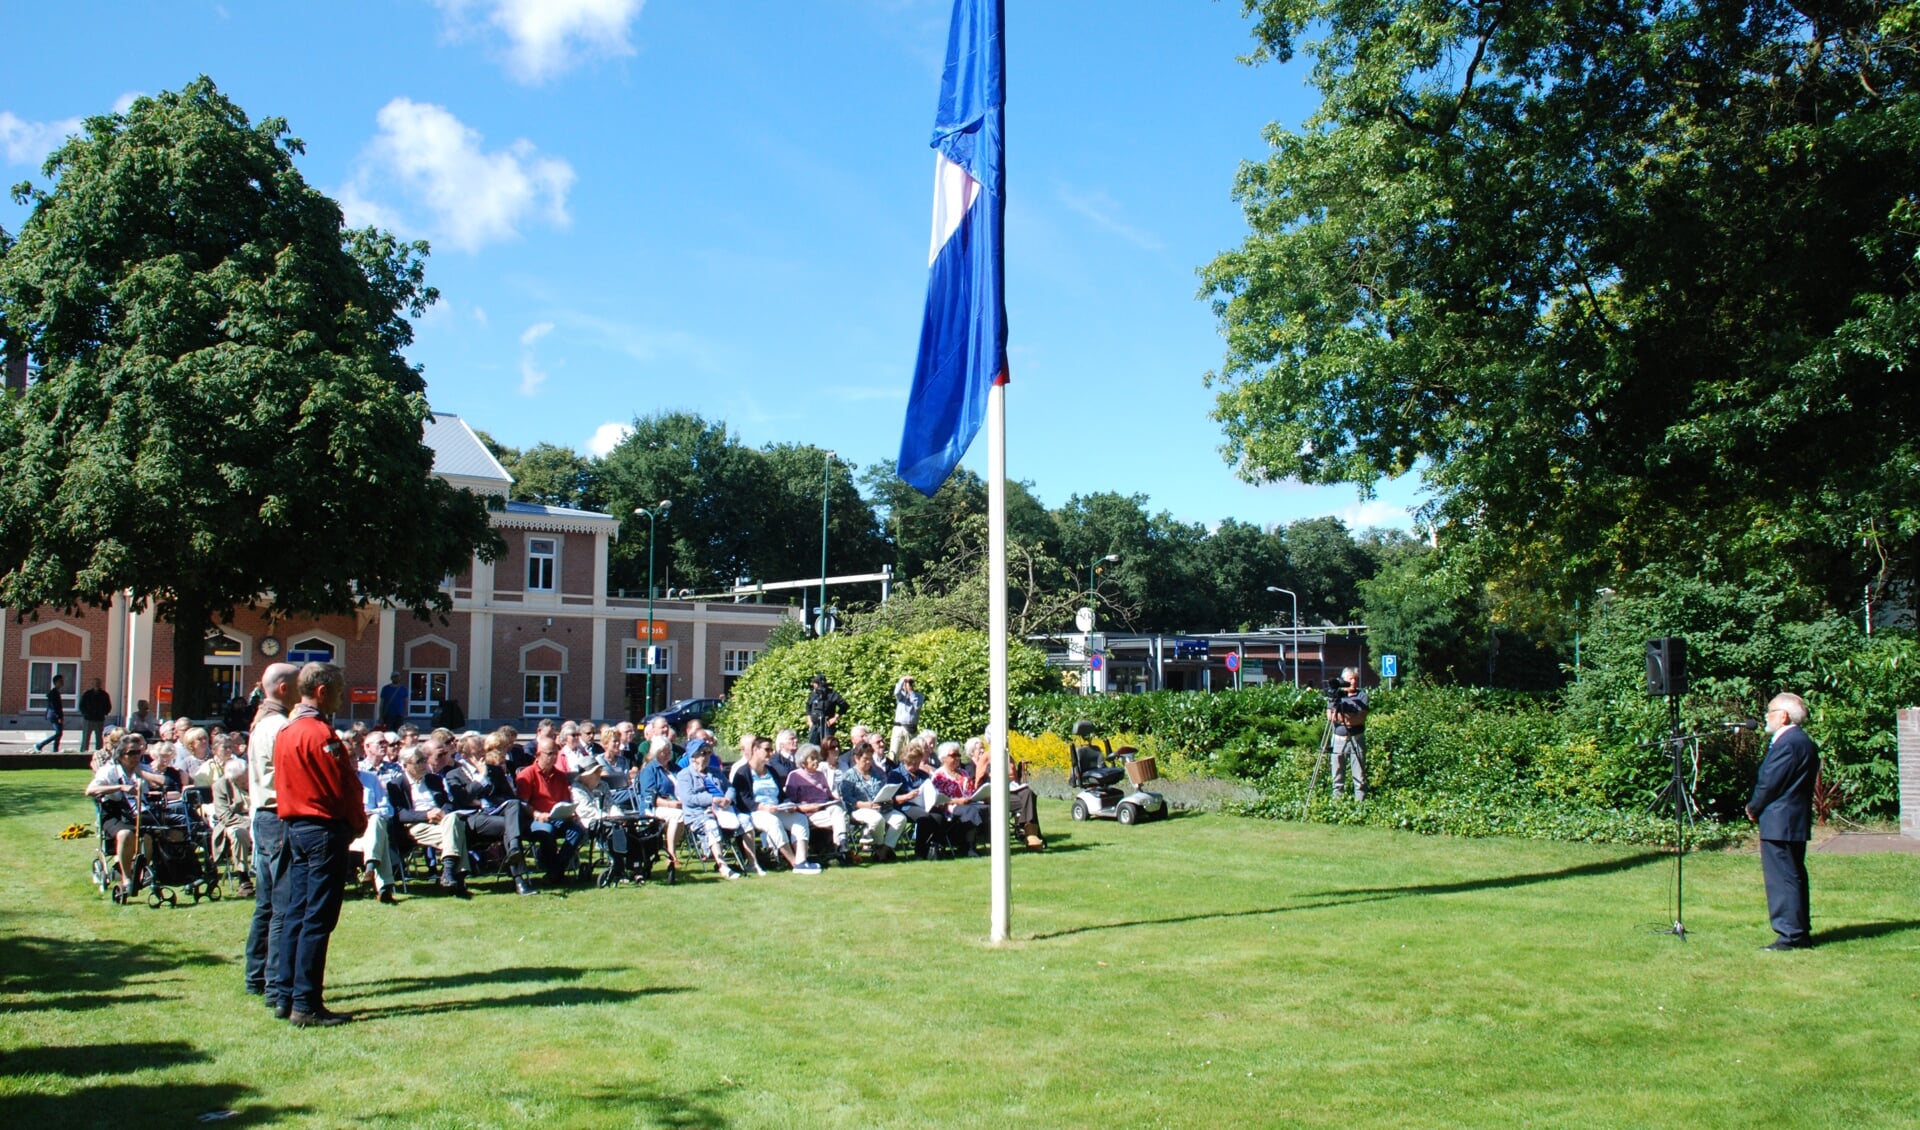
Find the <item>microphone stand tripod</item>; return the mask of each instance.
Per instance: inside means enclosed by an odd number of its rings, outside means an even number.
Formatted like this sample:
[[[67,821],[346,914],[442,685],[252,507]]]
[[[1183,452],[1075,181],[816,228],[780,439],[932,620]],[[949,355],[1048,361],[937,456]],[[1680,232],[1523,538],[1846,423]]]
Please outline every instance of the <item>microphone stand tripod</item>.
[[[1684,857],[1688,849],[1688,833],[1699,808],[1692,788],[1698,777],[1698,742],[1705,734],[1682,734],[1679,716],[1679,695],[1668,696],[1669,712],[1668,736],[1661,741],[1644,743],[1642,749],[1660,745],[1666,748],[1672,761],[1670,782],[1656,795],[1652,808],[1656,813],[1671,802],[1675,825],[1674,920],[1670,930],[1664,931],[1685,940],[1687,932],[1684,922]],[[1725,728],[1731,731],[1755,729],[1757,725],[1750,721],[1729,723]]]

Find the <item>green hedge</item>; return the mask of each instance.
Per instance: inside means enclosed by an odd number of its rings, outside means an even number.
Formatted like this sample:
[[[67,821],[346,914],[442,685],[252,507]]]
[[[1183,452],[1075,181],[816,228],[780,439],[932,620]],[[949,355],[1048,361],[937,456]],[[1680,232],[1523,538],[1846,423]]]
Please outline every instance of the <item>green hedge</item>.
[[[723,739],[733,743],[742,731],[769,734],[784,728],[805,729],[804,707],[813,675],[822,673],[849,702],[849,711],[842,721],[842,733],[856,723],[884,731],[891,727],[894,709],[893,688],[897,678],[911,673],[926,700],[919,722],[945,737],[961,738],[985,732],[988,712],[988,641],[985,633],[968,633],[949,628],[909,635],[883,630],[806,640],[765,653],[735,684],[715,724]],[[1009,648],[1009,688],[1016,701],[1054,685],[1042,652],[1017,643]]]
[[[1011,726],[1021,733],[1036,735],[1049,732],[1066,737],[1077,720],[1091,719],[1106,733],[1151,734],[1173,751],[1223,777],[1258,778],[1294,745],[1316,743],[1325,700],[1318,692],[1286,686],[1268,685],[1214,693],[1166,691],[1126,695],[1041,694],[1015,701]]]

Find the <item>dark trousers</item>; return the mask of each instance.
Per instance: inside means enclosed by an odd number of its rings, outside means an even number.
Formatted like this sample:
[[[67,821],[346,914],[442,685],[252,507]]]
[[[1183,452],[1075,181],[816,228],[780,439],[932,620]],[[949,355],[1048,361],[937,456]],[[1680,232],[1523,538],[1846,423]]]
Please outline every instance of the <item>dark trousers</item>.
[[[259,809],[253,815],[254,858],[253,865],[256,905],[247,937],[245,963],[245,986],[249,992],[261,992],[277,1003],[282,995],[277,956],[284,942],[288,888],[287,879],[290,857],[286,846],[284,826],[273,809]]]
[[[576,821],[570,820],[557,825],[544,822],[533,822],[525,837],[536,842],[538,862],[551,884],[559,885],[564,882],[566,872],[577,855],[579,847],[585,838],[585,829]]]
[[[474,837],[499,839],[506,855],[512,858],[520,849],[520,840],[529,830],[531,822],[529,814],[519,800],[503,801],[496,813],[476,813],[466,818],[470,841]]]
[[[1810,940],[1810,898],[1808,874],[1805,863],[1806,841],[1763,840],[1761,844],[1761,857],[1771,925],[1781,941],[1796,945],[1808,944]]]
[[[35,750],[39,751],[51,744],[53,751],[57,753],[64,735],[64,720],[57,719],[50,722],[54,729],[53,734],[35,745]]]
[[[284,823],[291,862],[288,874],[287,925],[279,957],[280,976],[294,1012],[318,1013],[324,1010],[325,967],[330,936],[338,920],[349,863],[347,847],[352,835],[342,822],[297,817]]]
[[[82,753],[89,749],[89,741],[93,742],[91,748],[96,749],[103,749],[105,722],[104,718],[97,718],[84,717],[79,749]]]

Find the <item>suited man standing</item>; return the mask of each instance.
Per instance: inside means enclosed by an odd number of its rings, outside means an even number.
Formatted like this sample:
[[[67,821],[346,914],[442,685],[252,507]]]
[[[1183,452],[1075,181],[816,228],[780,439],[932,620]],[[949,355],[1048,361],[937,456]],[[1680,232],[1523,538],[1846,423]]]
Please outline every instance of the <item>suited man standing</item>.
[[[1820,766],[1817,750],[1802,728],[1808,715],[1803,698],[1790,692],[1776,696],[1769,702],[1764,723],[1772,741],[1758,771],[1755,787],[1745,812],[1758,824],[1769,915],[1778,938],[1765,949],[1778,951],[1811,947],[1809,881],[1804,858],[1812,826],[1812,800]]]

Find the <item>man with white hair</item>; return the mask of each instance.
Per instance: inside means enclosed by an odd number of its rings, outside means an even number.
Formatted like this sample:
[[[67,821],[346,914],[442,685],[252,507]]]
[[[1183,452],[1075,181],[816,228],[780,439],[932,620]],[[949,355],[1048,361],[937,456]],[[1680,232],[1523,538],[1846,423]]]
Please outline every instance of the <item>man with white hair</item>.
[[[254,848],[255,910],[245,944],[245,991],[264,996],[266,1005],[284,1020],[291,1011],[290,987],[280,985],[279,954],[286,930],[288,893],[287,877],[291,863],[282,822],[277,812],[274,743],[299,698],[296,686],[299,668],[285,662],[270,664],[263,672],[260,685],[263,695],[249,730],[246,762]]]
[[[1764,725],[1772,740],[1758,771],[1755,787],[1745,812],[1757,823],[1761,842],[1761,857],[1771,924],[1778,937],[1764,949],[1778,951],[1811,947],[1809,880],[1804,858],[1812,824],[1812,800],[1820,765],[1817,749],[1802,729],[1807,717],[1805,701],[1797,694],[1781,693],[1768,702]]]

